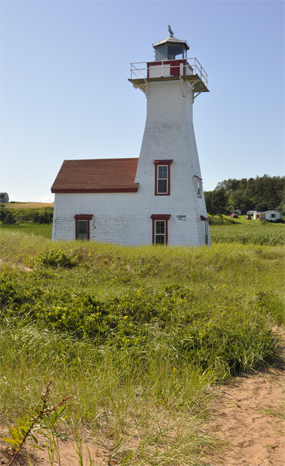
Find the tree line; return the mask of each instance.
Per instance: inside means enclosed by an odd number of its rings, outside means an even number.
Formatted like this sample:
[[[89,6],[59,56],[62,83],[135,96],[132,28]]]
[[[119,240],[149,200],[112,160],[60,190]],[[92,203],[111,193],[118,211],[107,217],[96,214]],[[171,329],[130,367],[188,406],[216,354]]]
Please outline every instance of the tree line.
[[[53,207],[46,207],[26,209],[10,209],[5,206],[5,204],[0,204],[0,220],[5,224],[17,224],[29,222],[33,223],[46,224],[53,222]]]
[[[248,179],[244,178],[240,180],[234,179],[230,179],[219,182],[213,191],[204,191],[207,212],[211,215],[223,214],[233,212],[238,209],[244,214],[250,210],[264,211],[271,210],[276,210],[282,212],[285,216],[285,177],[264,175],[263,177],[250,178]]]

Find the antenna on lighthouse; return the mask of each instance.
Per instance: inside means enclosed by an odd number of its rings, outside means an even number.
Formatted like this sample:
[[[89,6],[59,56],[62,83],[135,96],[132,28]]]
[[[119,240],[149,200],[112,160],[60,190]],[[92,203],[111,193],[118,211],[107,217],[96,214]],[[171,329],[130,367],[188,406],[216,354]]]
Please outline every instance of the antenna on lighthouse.
[[[174,35],[173,31],[172,30],[170,25],[168,25],[168,30],[169,32],[171,37],[175,36]]]

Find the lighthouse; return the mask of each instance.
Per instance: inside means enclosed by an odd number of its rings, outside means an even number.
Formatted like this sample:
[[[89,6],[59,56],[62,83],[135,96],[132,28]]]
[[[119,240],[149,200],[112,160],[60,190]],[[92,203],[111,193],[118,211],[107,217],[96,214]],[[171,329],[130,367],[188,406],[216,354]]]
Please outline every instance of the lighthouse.
[[[120,152],[109,159],[100,158],[100,153],[93,159],[64,160],[51,189],[55,195],[53,229],[52,240],[80,240],[99,241],[124,245],[136,245],[151,244],[155,245],[194,246],[211,244],[208,221],[203,191],[203,186],[193,124],[193,102],[203,92],[208,92],[208,78],[204,69],[196,58],[187,58],[189,47],[187,41],[176,39],[169,26],[169,37],[153,45],[155,56],[154,60],[141,63],[132,63],[130,81],[135,88],[143,92],[147,101],[147,112],[145,128],[139,157],[129,158],[121,158]]]
[[[196,58],[187,58],[187,53],[190,48],[186,40],[176,39],[169,25],[169,37],[153,45],[156,60],[143,63],[131,63],[131,76],[129,80],[135,88],[139,89],[145,94],[147,101],[147,114],[145,127],[135,180],[140,186],[140,193],[144,200],[145,209],[152,212],[150,216],[152,220],[152,242],[156,244],[189,245],[193,246],[211,244],[200,166],[193,124],[193,105],[197,96],[204,92],[208,92],[208,75],[200,63]]]

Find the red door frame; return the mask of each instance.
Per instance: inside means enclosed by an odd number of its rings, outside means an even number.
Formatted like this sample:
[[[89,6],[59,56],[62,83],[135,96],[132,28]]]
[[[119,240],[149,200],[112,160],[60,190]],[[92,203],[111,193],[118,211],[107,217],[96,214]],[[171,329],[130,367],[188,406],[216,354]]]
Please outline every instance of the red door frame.
[[[168,221],[171,216],[171,214],[152,214],[150,218],[152,219],[152,244],[155,244],[155,221],[158,220],[164,220],[165,222],[165,245],[169,244],[168,243]]]

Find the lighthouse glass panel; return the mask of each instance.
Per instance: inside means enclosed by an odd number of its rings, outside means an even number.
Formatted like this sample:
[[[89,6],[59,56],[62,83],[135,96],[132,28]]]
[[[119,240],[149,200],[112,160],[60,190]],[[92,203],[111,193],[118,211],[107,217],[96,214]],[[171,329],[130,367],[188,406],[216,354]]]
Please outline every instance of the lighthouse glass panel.
[[[156,220],[155,223],[155,244],[165,244],[165,230],[166,232],[165,224],[165,220]]]
[[[161,48],[156,49],[156,61],[160,61],[165,60],[168,58],[168,49],[165,45],[164,47],[159,47]]]
[[[174,59],[182,59],[186,58],[186,50],[181,46],[169,46],[168,49],[168,58],[169,60]]]
[[[157,180],[157,193],[160,194],[167,194],[168,192],[168,166],[166,165],[161,165],[163,166],[158,166],[157,175],[158,179]]]

